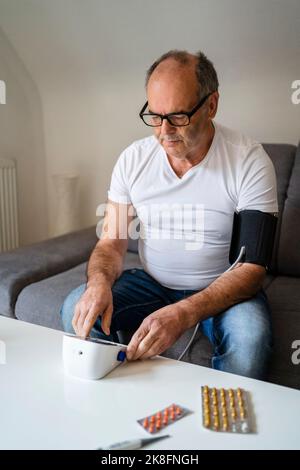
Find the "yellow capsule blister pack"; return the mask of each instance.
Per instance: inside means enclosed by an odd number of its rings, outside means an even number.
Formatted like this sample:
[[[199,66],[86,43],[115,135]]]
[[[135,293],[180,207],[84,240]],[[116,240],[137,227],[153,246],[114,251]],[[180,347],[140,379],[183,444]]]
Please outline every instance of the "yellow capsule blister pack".
[[[253,428],[251,424],[250,405],[250,397],[248,392],[240,388],[234,389],[224,389],[210,388],[206,385],[201,387],[202,393],[202,408],[203,426],[208,429],[215,431],[241,433],[249,433],[253,432]]]

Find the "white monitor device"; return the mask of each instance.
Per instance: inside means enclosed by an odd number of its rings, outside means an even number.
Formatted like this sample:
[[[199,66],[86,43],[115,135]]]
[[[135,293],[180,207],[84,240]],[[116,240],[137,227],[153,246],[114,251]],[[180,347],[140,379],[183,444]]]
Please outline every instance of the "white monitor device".
[[[70,375],[79,378],[96,380],[103,377],[125,361],[126,357],[126,346],[118,343],[115,343],[90,337],[85,339],[74,335],[69,335],[65,334],[63,338],[63,360],[65,372]]]

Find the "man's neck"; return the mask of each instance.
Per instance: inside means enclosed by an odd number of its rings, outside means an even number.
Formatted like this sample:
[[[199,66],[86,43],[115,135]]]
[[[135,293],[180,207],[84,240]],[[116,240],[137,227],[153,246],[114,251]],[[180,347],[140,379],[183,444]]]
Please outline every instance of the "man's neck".
[[[204,159],[208,152],[212,143],[215,133],[215,128],[211,121],[211,125],[208,131],[206,141],[191,155],[186,155],[186,157],[182,159],[177,158],[171,156],[167,154],[168,159],[172,168],[178,177],[182,177],[189,169],[198,164]]]

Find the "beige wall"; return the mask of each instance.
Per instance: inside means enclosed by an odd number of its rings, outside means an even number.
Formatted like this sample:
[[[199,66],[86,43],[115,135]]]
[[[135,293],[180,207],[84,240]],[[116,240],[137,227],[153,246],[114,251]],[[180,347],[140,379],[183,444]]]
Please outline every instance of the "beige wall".
[[[300,79],[299,58],[300,30],[299,23],[300,5],[298,0],[186,0],[125,0],[42,0],[0,0],[0,24],[30,72],[40,93],[43,111],[47,168],[47,190],[50,234],[53,227],[57,202],[50,175],[59,172],[80,172],[80,208],[77,221],[82,227],[96,222],[95,212],[97,205],[105,200],[113,165],[122,149],[134,139],[144,136],[148,131],[139,120],[137,114],[145,100],[144,75],[149,64],[162,53],[172,48],[183,48],[192,51],[202,49],[214,62],[220,78],[220,105],[217,118],[221,123],[239,129],[261,141],[297,143],[299,139],[300,105],[292,105],[291,98],[293,80]],[[18,118],[20,123],[26,117],[22,113]]]
[[[144,98],[143,87],[138,83],[126,83],[126,96],[123,95],[123,85],[116,80],[109,83],[99,80],[98,86],[84,88],[77,84],[71,84],[67,87],[62,86],[56,94],[44,93],[45,126],[48,132],[46,139],[47,154],[52,156],[48,161],[48,174],[76,172],[80,175],[79,212],[79,226],[87,226],[96,222],[95,214],[97,205],[106,200],[108,186],[113,165],[118,155],[131,141],[144,135],[146,130],[137,118],[138,106]],[[50,177],[48,184],[49,198],[54,204],[50,205],[52,226],[55,221],[55,197],[53,185]],[[126,109],[126,113],[116,114],[118,100],[121,104],[121,108]],[[135,107],[132,104],[133,96],[136,101]],[[140,85],[140,93],[136,92]]]
[[[0,78],[6,82],[6,104],[0,104],[0,157],[12,158],[16,161],[17,167],[18,200],[19,218],[20,244],[28,244],[47,237],[48,233],[47,198],[45,186],[46,178],[44,139],[44,129],[41,110],[41,101],[35,84],[16,53],[0,29]]]

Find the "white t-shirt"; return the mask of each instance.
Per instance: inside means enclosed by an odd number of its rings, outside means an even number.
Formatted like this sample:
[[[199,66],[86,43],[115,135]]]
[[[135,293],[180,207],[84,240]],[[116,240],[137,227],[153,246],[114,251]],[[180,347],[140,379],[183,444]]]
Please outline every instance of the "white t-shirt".
[[[108,198],[114,202],[133,204],[139,218],[141,230],[139,240],[139,256],[144,269],[161,284],[173,289],[185,289],[200,290],[206,287],[225,271],[229,266],[229,254],[234,212],[246,209],[252,209],[273,213],[278,211],[275,171],[272,162],[260,144],[241,134],[214,122],[215,134],[208,152],[202,161],[188,170],[180,179],[171,167],[165,151],[154,136],[149,137],[136,141],[122,152],[113,170]]]

